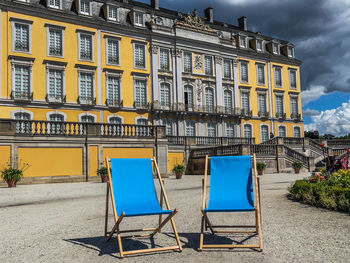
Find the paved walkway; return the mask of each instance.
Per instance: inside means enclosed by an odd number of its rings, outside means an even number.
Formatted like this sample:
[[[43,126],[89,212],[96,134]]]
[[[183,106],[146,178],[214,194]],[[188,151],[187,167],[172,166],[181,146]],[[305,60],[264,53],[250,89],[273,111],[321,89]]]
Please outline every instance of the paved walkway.
[[[201,190],[201,176],[186,176],[181,180],[165,179],[169,202],[180,210],[175,219],[184,249],[183,253],[174,252],[128,257],[122,262],[349,262],[350,254],[350,215],[315,208],[287,200],[286,195],[287,189],[293,181],[308,175],[280,174],[262,176],[262,209],[264,252],[260,253],[252,250],[221,250],[198,252],[200,222]],[[103,234],[105,195],[105,184],[95,183],[84,183],[35,185],[21,185],[14,189],[0,187],[0,262],[115,262],[120,260],[116,238],[106,244]],[[213,217],[214,222],[228,223],[254,221],[254,216],[245,213],[231,217],[227,213],[224,217],[218,216]],[[156,245],[170,245],[175,244],[173,239],[169,238],[170,228],[164,228],[164,234],[157,235],[154,241]],[[153,217],[144,217],[144,222],[138,218],[125,220],[121,226],[127,228],[143,222],[150,226],[158,220]],[[127,249],[142,248],[151,244],[147,238],[137,240],[127,240],[126,245]],[[213,239],[219,242],[228,243],[232,241],[226,237],[212,237],[208,235],[206,240]],[[246,242],[257,242],[257,237],[253,237]],[[246,237],[234,238],[239,241]]]

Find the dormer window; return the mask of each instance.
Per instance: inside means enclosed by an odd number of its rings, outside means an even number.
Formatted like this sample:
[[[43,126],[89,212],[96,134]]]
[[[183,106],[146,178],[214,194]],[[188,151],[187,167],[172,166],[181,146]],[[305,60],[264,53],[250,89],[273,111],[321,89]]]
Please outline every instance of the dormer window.
[[[259,39],[257,39],[256,42],[256,50],[262,52],[263,50],[263,40]]]
[[[137,12],[135,12],[134,15],[134,25],[143,27],[144,26],[144,22],[143,13]]]
[[[245,36],[239,36],[239,44],[240,48],[247,48],[247,37]]]
[[[279,54],[279,44],[278,43],[274,43],[273,42],[272,47],[273,54]]]
[[[78,0],[79,2],[79,13],[83,15],[86,15],[91,16],[91,1],[87,0]]]
[[[288,46],[287,49],[288,57],[293,58],[294,58],[294,48],[292,46]]]
[[[61,2],[61,0],[48,0],[48,6],[49,8],[58,9],[62,9]]]
[[[118,17],[117,8],[112,6],[109,6],[107,7],[108,11],[108,20],[113,21],[118,21]]]

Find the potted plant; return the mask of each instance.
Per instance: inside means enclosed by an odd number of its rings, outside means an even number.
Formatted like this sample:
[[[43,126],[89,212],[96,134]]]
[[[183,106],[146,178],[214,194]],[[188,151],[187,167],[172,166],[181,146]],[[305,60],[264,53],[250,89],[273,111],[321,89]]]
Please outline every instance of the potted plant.
[[[183,174],[185,173],[185,169],[186,170],[184,165],[178,164],[176,165],[175,165],[172,171],[175,173],[176,177],[176,179],[181,179]]]
[[[20,161],[19,166],[21,168],[12,168],[10,164],[7,165],[7,167],[1,170],[1,178],[8,183],[8,187],[16,187],[17,182],[21,180],[23,178],[23,174],[25,170],[29,167],[29,164],[27,163],[23,163],[22,165]]]
[[[108,182],[108,171],[107,167],[103,167],[99,168],[96,172],[101,178],[101,182],[103,183]]]
[[[303,167],[303,163],[299,162],[293,162],[292,165],[293,169],[294,167],[295,174],[298,174],[299,173],[301,168]]]
[[[266,167],[267,167],[265,163],[263,162],[257,162],[256,167],[257,165],[258,175],[263,175],[263,173]]]

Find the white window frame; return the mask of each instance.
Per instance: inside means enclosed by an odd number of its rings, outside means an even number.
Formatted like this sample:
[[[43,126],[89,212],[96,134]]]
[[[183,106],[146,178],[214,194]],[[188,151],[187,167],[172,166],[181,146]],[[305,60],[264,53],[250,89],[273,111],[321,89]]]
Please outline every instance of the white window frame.
[[[119,101],[121,102],[123,97],[122,88],[122,73],[117,73],[112,71],[106,70],[105,75],[105,83],[106,91],[105,89],[106,95],[106,99],[111,99],[109,98],[108,85],[108,77],[114,77],[119,78],[120,83],[119,86]]]
[[[242,132],[243,136],[241,137],[246,138],[254,138],[254,133],[253,124],[249,123],[250,122],[245,122],[244,124],[243,122],[242,128]],[[250,137],[245,137],[245,126],[248,125],[251,127],[251,132]]]
[[[207,122],[206,125],[206,134],[207,136],[212,138],[215,137],[219,137],[217,136],[218,134],[217,135],[218,131],[218,127],[217,123],[213,122]],[[214,128],[215,136],[209,136],[209,127],[210,125],[214,125]]]
[[[50,4],[50,0],[46,0],[47,2],[47,7],[50,8],[60,10],[62,9],[62,0],[58,0],[59,2],[59,6],[53,5]]]
[[[137,121],[142,119],[147,121],[147,125],[150,125],[150,121],[147,117],[141,116],[137,116],[139,117],[135,117],[135,125],[139,125],[137,123]]]
[[[240,91],[240,95],[241,109],[244,109],[243,106],[242,94],[244,93],[248,94],[248,103],[249,109],[248,107],[248,112],[252,110],[251,103],[251,94],[250,90],[246,89],[241,89]]]
[[[256,71],[257,85],[262,86],[266,86],[266,68],[265,64],[261,63],[256,63]],[[258,73],[259,67],[263,67],[264,80],[263,84],[262,82],[259,82],[259,75]]]
[[[196,125],[197,126],[195,121],[191,120],[185,120],[185,126],[184,124],[185,130],[185,136],[191,136],[193,135],[187,135],[187,123],[191,123],[194,124],[194,134],[193,136],[197,136],[197,129]]]
[[[96,70],[94,70],[82,68],[79,67],[78,70],[78,96],[80,99],[81,95],[80,78],[80,73],[83,73],[92,74],[92,86],[93,84],[92,90],[93,88],[92,93],[93,97],[92,100],[94,100],[96,99],[96,75]],[[93,101],[92,102],[93,105]]]
[[[279,55],[280,53],[280,44],[275,42],[272,42],[272,53],[276,55]],[[277,49],[277,50],[275,53],[274,47],[278,48]]]
[[[66,80],[65,82],[66,74],[66,65],[59,65],[47,63],[46,66],[46,89],[47,93],[45,94],[49,95],[50,87],[50,83],[49,72],[51,69],[54,70],[61,70],[62,72],[62,100],[66,95]]]
[[[172,97],[173,99],[172,88],[172,83],[168,81],[161,81],[159,84],[159,90],[160,102],[162,106],[163,107],[170,108],[173,102]],[[169,85],[169,105],[162,105],[161,94],[161,86],[163,83]]]
[[[113,22],[119,22],[119,8],[115,7],[117,6],[107,5],[107,10],[106,10],[107,12],[106,17],[107,15],[107,20]],[[115,9],[116,14],[116,18],[111,18],[109,14],[110,14],[110,9]]]
[[[225,93],[228,92],[231,94],[231,110],[235,109],[234,108],[234,99],[233,90],[232,90],[228,88],[227,88],[223,90],[223,102],[225,109],[227,108],[225,102]]]
[[[225,125],[225,136],[229,138],[233,138],[235,137],[236,133],[235,128],[235,124],[231,122],[229,123],[226,122]],[[233,130],[233,136],[231,137],[232,136],[228,136],[228,132],[227,132],[229,124],[230,126],[231,124],[233,129],[232,132]]]
[[[65,28],[67,27],[63,26],[53,25],[49,24],[45,24],[47,33],[47,56],[54,57],[64,58],[65,50]],[[59,55],[50,54],[50,29],[56,30],[60,30],[62,35],[62,53],[63,54]]]
[[[95,33],[93,32],[81,30],[77,30],[78,36],[78,59],[81,61],[85,61],[94,62],[94,58],[95,52],[94,53],[95,46],[94,48],[95,37]],[[91,47],[92,55],[91,59],[89,59],[81,58],[81,34],[86,35],[90,35],[92,41],[91,42]]]
[[[210,55],[205,55],[204,58],[204,71],[205,75],[212,76],[216,75],[214,73],[214,57]],[[211,70],[210,68],[211,73],[207,74],[206,70],[207,72],[206,59],[209,58],[211,59]]]
[[[212,112],[215,112],[216,104],[216,95],[215,88],[212,86],[207,86],[203,89],[204,100],[205,109],[206,111],[208,110],[210,105],[207,104],[207,96],[206,92],[207,90],[211,90],[213,95],[213,100],[212,98],[213,106],[212,104],[213,109],[212,107]]]
[[[263,126],[267,126],[267,140],[266,140],[267,142],[270,138],[270,128],[268,124],[264,123],[262,124],[260,124],[260,142],[262,143],[266,141],[263,141],[262,138],[262,128]]]
[[[159,70],[164,71],[170,71],[171,67],[171,60],[170,49],[168,48],[160,47],[159,50]],[[168,68],[166,69],[162,69],[161,60],[160,55],[162,50],[166,50],[168,54],[169,61]]]
[[[293,137],[296,138],[302,138],[303,136],[302,135],[302,131],[301,126],[297,125],[294,125],[293,127]],[[296,137],[295,134],[295,129],[294,131],[295,128],[299,128],[300,133],[300,137]]]
[[[15,114],[18,113],[26,113],[30,115],[30,120],[33,120],[34,118],[34,113],[30,111],[23,109],[19,109],[11,111],[11,119],[15,119]]]
[[[223,70],[222,69],[223,73],[223,78],[225,79],[229,79],[232,80],[233,78],[233,68],[232,59],[223,59],[223,66],[222,64]],[[230,70],[230,77],[228,78],[225,76],[225,62],[229,62],[230,68],[229,66]]]
[[[78,13],[81,15],[92,16],[92,1],[90,0],[77,0],[79,4],[78,9]],[[82,1],[90,3],[89,4],[89,13],[83,12],[81,10],[81,3]]]
[[[285,130],[285,137],[288,137],[287,128],[285,125],[279,124],[281,125],[278,125],[277,129],[277,133],[278,137],[283,137],[281,136],[280,135],[280,129],[279,131],[280,127],[283,127]]]
[[[46,114],[46,118],[49,122],[50,120],[50,115],[56,114],[57,115],[62,115],[64,119],[64,122],[68,121],[67,120],[67,114],[63,112],[59,111],[49,111],[51,112],[47,112]]]
[[[282,97],[282,110],[281,114],[284,114],[285,113],[284,98],[284,94],[282,93],[275,93],[275,111],[276,115],[278,114],[277,107],[277,97]]]
[[[121,120],[121,124],[124,124],[124,117],[116,114],[111,115],[107,116],[107,123],[110,123],[110,119],[113,118],[119,118]]]
[[[85,116],[90,116],[94,118],[94,123],[97,123],[97,117],[96,115],[89,112],[86,112],[79,114],[78,117],[79,122],[82,122],[82,117]]]
[[[188,51],[183,51],[182,58],[183,73],[187,73],[192,74],[193,72],[193,56],[192,52]],[[185,71],[185,65],[184,60],[185,54],[189,54],[190,55],[191,63],[191,69],[188,73],[188,71]]]
[[[291,95],[290,98],[290,111],[291,115],[294,114],[298,115],[299,113],[300,115],[299,104],[299,96],[297,95]],[[292,105],[291,101],[292,103],[292,99],[296,99],[297,105],[297,112],[295,113],[293,113],[292,109],[293,109]]]
[[[279,88],[283,88],[283,67],[281,66],[276,66],[272,67],[274,68],[274,83],[275,87]],[[282,85],[277,85],[276,80],[276,69],[279,69],[280,70],[281,84]]]
[[[12,92],[15,91],[15,66],[22,66],[29,67],[29,79],[30,77],[29,86],[30,84],[29,91],[30,92],[29,97],[33,92],[33,62],[31,61],[25,61],[12,59],[11,62],[11,84],[11,90]]]
[[[120,67],[121,65],[121,38],[109,36],[105,36],[105,41],[106,59],[106,63],[107,65],[111,65]],[[108,42],[109,40],[113,41],[118,42],[118,63],[111,63],[109,62],[108,49]]]
[[[143,27],[144,27],[145,23],[145,20],[144,13],[139,11],[134,11],[134,26]],[[137,23],[136,20],[136,16],[139,15],[142,17],[142,23]]]
[[[289,88],[293,90],[297,90],[298,88],[298,70],[296,69],[289,68]],[[291,73],[294,72],[295,72],[295,87],[292,87],[291,82],[292,84],[291,79]]]
[[[243,83],[248,84],[250,80],[249,71],[249,62],[247,61],[240,61],[240,82]],[[242,79],[242,64],[246,64],[247,66],[247,81],[243,80]]]
[[[268,112],[267,97],[267,93],[265,92],[258,91],[257,93],[258,109],[259,113],[260,111],[260,105],[259,96],[261,95],[265,96],[265,103],[264,101],[265,107],[264,112],[266,113]]]
[[[256,51],[259,52],[263,52],[264,50],[264,40],[262,39],[256,39]],[[261,49],[258,48],[258,43],[261,43]]]
[[[169,136],[176,136],[176,134],[175,121],[169,118],[165,118],[161,119],[161,125],[164,126],[165,126],[166,132],[166,135]],[[170,123],[171,125],[172,133],[171,135],[167,134],[167,129],[166,125],[164,125],[163,121],[164,123],[164,121]]]
[[[21,53],[32,54],[32,27],[33,21],[20,19],[18,18],[11,17],[10,19],[11,23],[12,33],[12,52]],[[28,42],[29,40],[28,47],[28,51],[18,50],[16,50],[15,46],[16,34],[16,30],[15,28],[16,24],[20,24],[23,25],[28,26]]]
[[[148,77],[136,75],[134,75],[133,83],[134,95],[134,102],[136,102],[136,80],[146,81],[145,82],[146,92],[146,104],[150,103],[149,102],[149,90]]]
[[[292,46],[287,46],[287,56],[290,58],[294,58],[295,57],[294,52],[294,47]]]
[[[133,53],[134,69],[148,70],[147,69],[147,62],[148,64],[147,57],[147,44],[143,42],[140,42],[137,41],[133,42]],[[136,62],[135,49],[136,51],[135,46],[138,45],[142,45],[144,48],[145,63],[145,67],[140,67],[136,66]]]
[[[248,41],[248,37],[244,35],[239,35],[239,47],[242,48],[247,49],[248,47],[247,43]],[[243,39],[245,43],[244,45],[241,45],[241,40]]]

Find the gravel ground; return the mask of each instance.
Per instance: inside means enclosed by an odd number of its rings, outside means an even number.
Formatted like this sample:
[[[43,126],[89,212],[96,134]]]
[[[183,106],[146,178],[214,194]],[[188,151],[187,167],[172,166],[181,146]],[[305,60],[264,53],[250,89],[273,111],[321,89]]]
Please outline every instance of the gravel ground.
[[[286,196],[287,189],[293,181],[309,175],[279,174],[261,176],[264,253],[253,250],[206,250],[198,253],[200,222],[200,210],[202,194],[201,187],[202,176],[185,176],[181,181],[170,178],[165,180],[168,197],[171,205],[179,209],[179,213],[174,217],[184,249],[182,253],[174,252],[165,252],[126,257],[123,262],[270,262],[350,262],[350,219],[349,215],[312,207],[288,200]],[[92,182],[90,183],[78,183],[35,185],[20,185],[14,189],[0,187],[0,262],[115,262],[119,260],[119,251],[116,238],[107,243],[103,236],[105,197],[105,184]],[[234,214],[216,215],[212,217],[214,223],[253,223],[254,219],[253,213],[236,213]],[[157,217],[149,216],[141,218],[126,219],[122,224],[121,228],[151,227],[157,221]],[[245,240],[249,243],[258,241],[257,237],[238,236],[212,236],[208,235],[204,239],[208,242],[230,243]],[[172,237],[171,228],[167,226],[162,233],[155,236],[154,241],[155,246],[175,245],[175,241]],[[146,248],[153,244],[149,239],[128,239],[124,244],[125,249]],[[110,216],[110,225],[113,223]]]

